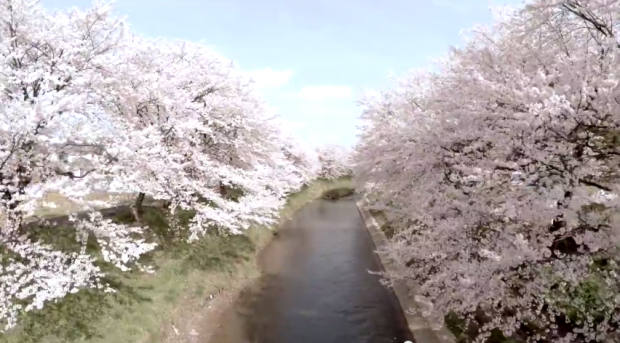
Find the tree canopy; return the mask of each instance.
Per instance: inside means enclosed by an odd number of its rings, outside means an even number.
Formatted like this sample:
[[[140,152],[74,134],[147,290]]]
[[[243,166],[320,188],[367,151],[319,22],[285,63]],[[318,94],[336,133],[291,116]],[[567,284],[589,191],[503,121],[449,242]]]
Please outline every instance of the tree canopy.
[[[432,316],[439,323],[452,312],[478,324],[478,337],[482,342],[495,331],[530,342],[618,341],[619,318],[618,247],[620,236],[618,189],[618,135],[620,131],[619,44],[616,36],[620,13],[619,1],[536,0],[517,10],[498,12],[494,26],[474,29],[464,47],[452,49],[436,72],[415,72],[397,80],[391,89],[369,94],[362,100],[364,126],[356,154],[356,175],[365,185],[365,192],[376,200],[373,206],[388,213],[395,233],[385,251],[408,267],[401,273],[387,274],[388,280],[409,282],[434,304]]]

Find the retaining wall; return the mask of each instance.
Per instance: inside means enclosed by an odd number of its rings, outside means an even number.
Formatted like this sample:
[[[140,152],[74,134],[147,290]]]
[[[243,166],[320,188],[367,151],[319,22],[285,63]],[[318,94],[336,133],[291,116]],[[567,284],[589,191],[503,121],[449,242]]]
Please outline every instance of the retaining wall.
[[[394,285],[393,289],[404,312],[409,328],[413,335],[416,343],[455,343],[454,335],[444,326],[439,330],[433,330],[426,318],[421,315],[418,310],[432,306],[421,297],[416,295],[415,291],[402,282],[400,282]],[[370,213],[367,208],[367,204],[365,200],[357,200],[357,206],[373,241],[377,249],[382,247],[387,243],[387,238],[385,234],[380,228],[376,220]],[[398,271],[399,268],[405,268],[393,261],[385,254],[376,252],[383,266],[386,271]]]

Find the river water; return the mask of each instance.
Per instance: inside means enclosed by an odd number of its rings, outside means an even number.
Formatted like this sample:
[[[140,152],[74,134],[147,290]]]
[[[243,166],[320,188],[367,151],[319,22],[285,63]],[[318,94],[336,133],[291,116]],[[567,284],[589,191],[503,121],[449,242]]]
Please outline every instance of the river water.
[[[258,260],[264,275],[257,283],[242,292],[236,304],[225,313],[221,325],[211,338],[210,343],[361,343],[404,342],[411,339],[402,312],[393,293],[380,284],[377,276],[367,272],[380,270],[381,265],[373,251],[374,247],[352,196],[335,202],[318,200],[302,208],[296,216],[282,227],[272,243],[265,248]]]

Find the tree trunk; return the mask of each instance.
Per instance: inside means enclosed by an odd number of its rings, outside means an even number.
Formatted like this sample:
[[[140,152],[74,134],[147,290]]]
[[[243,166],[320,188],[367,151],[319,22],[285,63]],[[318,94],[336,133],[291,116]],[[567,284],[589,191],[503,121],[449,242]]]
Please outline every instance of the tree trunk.
[[[220,195],[224,198],[226,198],[227,194],[227,189],[223,182],[220,181],[219,184],[219,191]]]
[[[145,193],[141,192],[140,192],[134,203],[131,207],[132,212],[135,219],[137,223],[141,223],[141,216],[142,204],[144,200],[145,196]]]

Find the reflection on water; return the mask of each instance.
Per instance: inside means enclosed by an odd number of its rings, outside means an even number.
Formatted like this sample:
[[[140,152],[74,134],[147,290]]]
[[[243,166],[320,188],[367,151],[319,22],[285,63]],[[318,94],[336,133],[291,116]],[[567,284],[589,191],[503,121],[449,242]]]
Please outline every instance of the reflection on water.
[[[211,343],[339,343],[343,342],[360,343],[403,342],[411,340],[401,311],[393,294],[380,285],[377,276],[369,274],[368,270],[377,271],[381,267],[373,252],[374,248],[352,197],[337,202],[317,201],[303,208],[294,219],[288,223],[261,255],[260,262],[265,275],[252,287],[245,290],[238,299],[238,303],[225,314],[221,326],[211,339]]]

